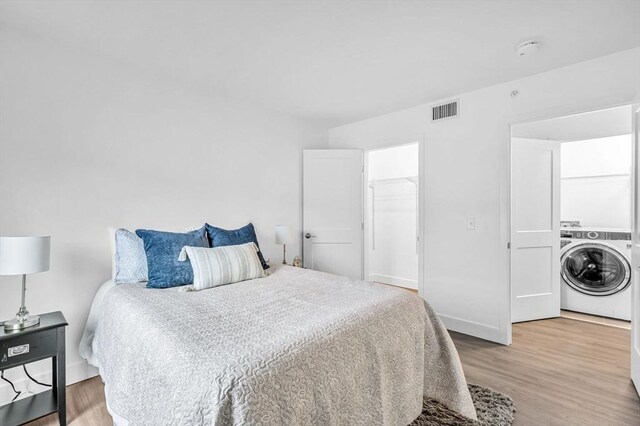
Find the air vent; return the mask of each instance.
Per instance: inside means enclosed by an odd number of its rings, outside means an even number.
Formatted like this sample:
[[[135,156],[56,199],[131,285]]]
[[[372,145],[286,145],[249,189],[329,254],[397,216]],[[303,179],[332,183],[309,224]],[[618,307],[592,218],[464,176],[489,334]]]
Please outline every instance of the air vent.
[[[452,102],[432,107],[432,121],[435,121],[449,118],[458,117],[458,100]]]

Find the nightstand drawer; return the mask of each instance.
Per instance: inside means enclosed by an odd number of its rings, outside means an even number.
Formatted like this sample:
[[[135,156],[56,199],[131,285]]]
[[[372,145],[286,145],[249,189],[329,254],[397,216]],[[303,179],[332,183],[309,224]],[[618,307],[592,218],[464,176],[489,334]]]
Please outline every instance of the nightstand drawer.
[[[36,333],[21,335],[16,335],[16,338],[4,340],[0,345],[0,369],[4,369],[45,358],[55,356],[57,349],[57,329],[51,329]]]

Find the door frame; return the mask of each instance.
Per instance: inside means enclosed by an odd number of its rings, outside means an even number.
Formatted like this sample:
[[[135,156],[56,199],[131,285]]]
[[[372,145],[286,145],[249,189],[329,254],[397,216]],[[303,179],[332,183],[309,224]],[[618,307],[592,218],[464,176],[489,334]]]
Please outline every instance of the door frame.
[[[637,101],[631,104],[632,112],[632,130],[633,134],[632,149],[632,197],[631,204],[633,211],[632,218],[632,251],[631,268],[632,272],[631,281],[631,294],[632,298],[631,311],[630,345],[631,359],[631,375],[632,383],[638,395],[640,395],[640,383],[633,378],[640,376],[639,366],[635,357],[640,353],[640,330],[633,326],[640,324],[640,278],[637,276],[640,270],[636,269],[638,259],[640,255],[638,238],[640,231],[640,212],[637,207],[637,201],[640,197],[640,186],[638,182],[640,178],[640,165],[638,161],[638,152],[640,149],[640,140],[637,135],[640,128],[640,96],[636,96]]]
[[[511,221],[512,207],[511,193],[512,185],[512,159],[513,127],[522,124],[554,119],[604,110],[624,106],[632,106],[633,102],[631,100],[623,102],[612,102],[607,99],[601,99],[587,105],[583,104],[573,106],[569,105],[561,110],[550,112],[538,112],[521,116],[515,116],[509,117],[507,127],[508,144],[506,157],[508,182],[506,191],[507,207],[506,217],[507,227],[507,249],[506,254],[508,258],[508,276],[509,288],[507,293],[508,303],[508,320],[507,324],[508,334],[508,345],[512,344],[512,300],[513,284],[511,281],[511,272],[512,268],[511,259],[511,239],[512,225]],[[637,163],[636,158],[632,158],[632,171],[636,171]]]
[[[370,217],[367,210],[368,208],[369,191],[368,184],[369,178],[368,174],[369,158],[369,153],[376,151],[405,146],[413,145],[417,143],[418,147],[418,226],[417,234],[418,236],[418,283],[417,287],[419,296],[425,299],[424,276],[424,256],[425,226],[425,210],[424,206],[425,198],[424,190],[425,186],[425,136],[424,133],[419,136],[414,138],[404,138],[401,140],[393,140],[378,144],[373,148],[364,149],[363,192],[364,197],[363,204],[363,221],[364,225],[363,236],[363,276],[365,281],[367,280],[370,272],[369,263],[369,235],[368,231],[370,224]],[[413,139],[410,143],[406,141]]]

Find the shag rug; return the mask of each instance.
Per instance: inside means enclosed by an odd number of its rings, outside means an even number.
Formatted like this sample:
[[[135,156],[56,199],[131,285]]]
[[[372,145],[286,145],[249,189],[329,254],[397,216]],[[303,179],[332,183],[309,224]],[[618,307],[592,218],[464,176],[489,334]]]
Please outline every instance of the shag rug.
[[[429,398],[424,398],[422,414],[409,426],[512,426],[516,410],[514,402],[510,397],[486,387],[472,384],[468,384],[469,390],[476,409],[478,420],[472,420],[447,408],[445,405]]]

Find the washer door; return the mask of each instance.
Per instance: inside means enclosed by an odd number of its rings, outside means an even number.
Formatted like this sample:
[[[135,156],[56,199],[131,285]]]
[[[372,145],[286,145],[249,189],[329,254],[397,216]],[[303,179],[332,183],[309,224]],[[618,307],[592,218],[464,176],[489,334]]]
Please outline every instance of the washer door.
[[[629,261],[614,247],[608,244],[593,242],[586,242],[573,245],[567,248],[561,259],[561,271],[564,281],[575,290],[588,295],[603,296],[614,294],[623,290],[630,284],[631,268]]]

